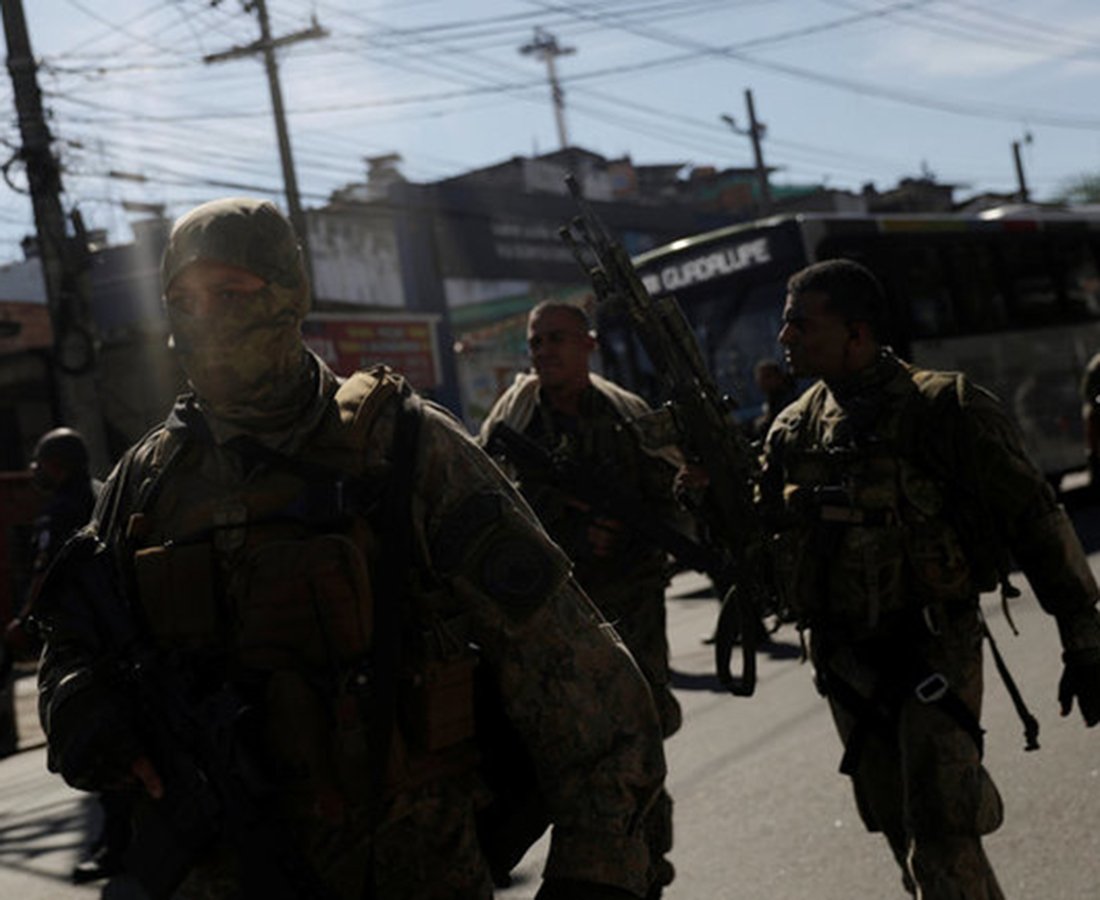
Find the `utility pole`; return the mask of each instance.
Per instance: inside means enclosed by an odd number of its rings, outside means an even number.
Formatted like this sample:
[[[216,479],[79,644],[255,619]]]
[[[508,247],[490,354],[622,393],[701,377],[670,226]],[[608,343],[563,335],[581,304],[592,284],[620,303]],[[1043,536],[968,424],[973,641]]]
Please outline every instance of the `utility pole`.
[[[550,85],[560,149],[565,151],[569,145],[564,113],[564,92],[560,85],[557,74],[555,61],[557,57],[574,54],[576,50],[572,47],[563,47],[558,44],[556,37],[540,27],[536,27],[533,41],[519,48],[521,55],[534,55],[547,65],[548,78]]]
[[[734,118],[727,114],[723,114],[719,117],[737,134],[749,136],[751,140],[754,154],[754,162],[760,196],[759,207],[759,212],[766,215],[772,211],[772,201],[767,168],[764,162],[761,141],[766,132],[766,126],[756,120],[752,92],[747,88],[744,92],[749,122],[748,130],[738,127]]]
[[[11,76],[22,144],[18,154],[24,162],[36,227],[38,251],[43,274],[53,338],[50,368],[54,419],[81,432],[87,444],[93,471],[105,474],[110,462],[95,373],[97,341],[89,301],[87,237],[78,210],[71,213],[72,234],[61,204],[62,183],[60,165],[52,150],[52,137],[44,115],[36,65],[31,48],[22,0],[0,0],[8,53],[7,66]]]
[[[246,12],[256,11],[260,29],[260,39],[244,46],[233,47],[226,51],[204,56],[203,61],[208,64],[261,54],[268,79],[285,189],[289,217],[301,243],[307,272],[312,284],[312,262],[308,244],[308,236],[298,188],[275,54],[276,48],[307,40],[326,37],[328,33],[314,18],[310,28],[272,39],[266,0],[242,0]]]
[[[1012,144],[1012,149],[1017,180],[1018,190],[1018,198],[1020,203],[1029,203],[1030,199],[1029,190],[1026,182],[1021,153],[1021,141],[1016,140]],[[1030,144],[1032,141],[1032,136],[1030,132],[1025,132],[1023,143]]]

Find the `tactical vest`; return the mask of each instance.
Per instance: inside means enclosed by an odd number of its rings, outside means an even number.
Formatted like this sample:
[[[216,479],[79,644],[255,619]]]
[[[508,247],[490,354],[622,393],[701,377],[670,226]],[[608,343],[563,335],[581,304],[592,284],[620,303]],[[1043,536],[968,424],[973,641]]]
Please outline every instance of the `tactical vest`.
[[[612,548],[599,556],[593,552],[589,528],[606,527],[606,520],[615,514],[592,508],[580,498],[573,497],[552,472],[515,466],[520,488],[555,543],[564,550],[574,564],[574,575],[611,621],[629,613],[636,601],[634,591],[639,579],[650,578],[659,584],[664,578],[665,554],[631,529],[628,521],[611,526]],[[611,398],[592,386],[585,395],[580,417],[558,417],[542,402],[523,433],[557,458],[608,475],[608,486],[646,503],[646,467],[658,465],[641,447],[635,429]]]
[[[165,431],[157,436],[146,484],[160,483],[148,507],[130,515],[128,528],[137,596],[151,640],[164,651],[182,657],[200,680],[232,681],[265,713],[256,737],[282,795],[286,812],[294,817],[341,816],[376,803],[378,791],[390,798],[411,786],[472,767],[472,657],[461,638],[446,653],[420,639],[416,629],[447,622],[446,601],[407,582],[415,561],[396,559],[394,535],[408,532],[413,446],[394,450],[392,464],[366,458],[367,439],[380,414],[399,400],[404,384],[390,373],[374,370],[351,377],[338,388],[325,418],[295,458],[260,452],[249,474],[230,489],[204,474],[206,454],[198,441]],[[397,508],[386,503],[387,490],[404,465],[410,467]],[[388,712],[395,720],[390,728],[376,721]],[[379,731],[392,737],[380,742]]]
[[[780,532],[775,541],[776,565],[783,600],[801,625],[836,627],[854,638],[912,620],[909,614],[974,602],[978,591],[992,586],[990,566],[960,535],[960,510],[946,479],[933,473],[920,448],[934,438],[935,423],[930,421],[931,399],[944,390],[956,391],[961,401],[961,378],[950,373],[906,372],[885,388],[892,393],[868,434],[851,439],[845,414],[821,382],[800,400],[797,415],[787,418],[783,458],[785,480],[783,491],[784,519],[792,525]]]

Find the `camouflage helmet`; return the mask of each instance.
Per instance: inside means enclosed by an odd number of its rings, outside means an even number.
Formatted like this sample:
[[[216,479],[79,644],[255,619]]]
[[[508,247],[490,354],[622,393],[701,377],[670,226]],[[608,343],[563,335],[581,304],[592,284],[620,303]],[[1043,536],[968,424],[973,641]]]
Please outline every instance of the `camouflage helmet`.
[[[209,260],[243,268],[274,284],[301,296],[306,307],[301,310],[303,317],[308,308],[308,285],[302,250],[291,224],[270,201],[248,198],[234,197],[211,201],[196,207],[175,222],[161,264],[162,288],[166,290],[177,275],[188,265],[199,260]]]
[[[269,201],[246,198],[227,198],[202,204],[179,218],[173,228],[161,263],[162,285],[171,334],[170,343],[203,408],[223,419],[256,428],[268,428],[294,418],[307,391],[312,372],[301,336],[301,324],[309,308],[310,293],[302,252],[290,223]],[[184,285],[183,272],[198,263],[239,268],[259,278],[263,286],[234,298],[228,297],[201,311],[176,298],[185,299],[193,285]],[[210,290],[204,282],[211,275],[196,272],[200,293]]]

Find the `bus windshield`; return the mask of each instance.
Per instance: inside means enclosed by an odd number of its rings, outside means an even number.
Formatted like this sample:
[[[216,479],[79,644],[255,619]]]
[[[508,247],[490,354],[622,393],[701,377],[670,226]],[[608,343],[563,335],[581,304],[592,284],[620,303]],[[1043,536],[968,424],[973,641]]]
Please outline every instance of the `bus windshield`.
[[[739,403],[739,418],[752,418],[762,401],[751,375],[756,361],[781,357],[776,341],[788,276],[812,261],[837,257],[852,258],[868,266],[881,280],[891,301],[893,346],[904,357],[921,367],[962,371],[1000,397],[1021,428],[1029,451],[1052,480],[1085,464],[1077,387],[1087,360],[1100,348],[1100,219],[1040,212],[1000,220],[958,216],[838,216],[805,214],[775,218],[700,235],[653,250],[634,261],[652,295],[674,293],[692,325],[716,383]],[[605,369],[657,403],[660,383],[612,310],[601,322]]]

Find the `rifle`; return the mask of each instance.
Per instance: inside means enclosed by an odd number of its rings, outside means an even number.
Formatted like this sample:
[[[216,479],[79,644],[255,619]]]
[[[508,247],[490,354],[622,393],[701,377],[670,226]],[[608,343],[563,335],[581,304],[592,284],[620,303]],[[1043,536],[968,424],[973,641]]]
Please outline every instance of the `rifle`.
[[[629,524],[630,529],[671,555],[686,567],[715,575],[721,572],[724,563],[720,555],[707,546],[698,543],[673,527],[666,524],[643,502],[617,488],[614,474],[601,467],[585,466],[560,454],[551,453],[530,438],[503,422],[499,422],[491,429],[485,448],[488,453],[505,457],[521,472],[535,473],[554,485],[561,491],[589,505],[595,515],[606,514]]]
[[[335,893],[323,883],[268,801],[274,790],[243,734],[254,710],[228,685],[194,703],[179,688],[184,681],[171,668],[145,669],[137,664],[129,674],[152,757],[165,786],[165,797],[145,805],[135,822],[134,837],[126,852],[127,875],[122,881],[138,882],[147,898],[170,898],[201,855],[217,840],[224,840],[236,853],[243,895],[288,900],[334,899]]]
[[[767,565],[765,533],[754,505],[754,490],[759,466],[751,447],[729,415],[730,405],[719,393],[707,369],[693,333],[675,297],[651,298],[622,245],[611,237],[603,223],[586,202],[573,175],[565,180],[578,206],[580,214],[558,232],[591,282],[598,302],[619,304],[626,310],[631,327],[668,390],[669,401],[651,416],[658,420],[649,427],[670,429],[689,460],[703,467],[709,479],[710,494],[704,518],[725,559],[719,584],[732,585],[723,597],[716,633],[715,648],[717,673],[723,685],[735,695],[750,696],[756,687],[755,657],[758,622],[772,595],[763,572]],[[730,671],[731,648],[739,636],[744,664],[740,677]]]

